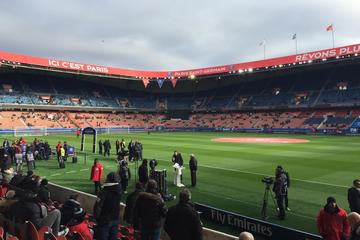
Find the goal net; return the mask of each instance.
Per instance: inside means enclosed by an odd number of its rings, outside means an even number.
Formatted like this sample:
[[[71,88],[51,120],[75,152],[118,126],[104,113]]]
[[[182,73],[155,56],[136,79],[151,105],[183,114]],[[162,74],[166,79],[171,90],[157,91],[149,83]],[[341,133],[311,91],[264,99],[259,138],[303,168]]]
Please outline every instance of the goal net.
[[[15,137],[30,136],[43,136],[48,135],[47,128],[45,127],[34,127],[32,128],[14,128],[14,135]]]
[[[106,128],[102,128],[98,129],[98,133],[103,133],[107,134],[112,133],[128,133],[126,134],[130,133],[130,127],[127,125],[120,125],[122,126],[117,126]]]
[[[121,125],[119,126],[114,127],[110,128],[109,129],[109,133],[130,133],[130,129],[129,125]]]

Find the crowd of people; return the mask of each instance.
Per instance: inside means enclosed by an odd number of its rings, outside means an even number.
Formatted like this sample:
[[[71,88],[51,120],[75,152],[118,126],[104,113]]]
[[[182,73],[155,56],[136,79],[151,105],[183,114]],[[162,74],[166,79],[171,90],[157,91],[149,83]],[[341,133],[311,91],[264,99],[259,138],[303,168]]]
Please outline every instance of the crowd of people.
[[[22,128],[24,121],[27,126],[32,127],[61,128],[84,128],[89,126],[99,128],[106,126],[126,126],[130,128],[142,128],[155,129],[159,127],[170,129],[175,128],[225,128],[234,129],[261,128],[272,129],[276,128],[289,129],[298,128],[319,129],[337,129],[341,130],[349,127],[351,123],[357,116],[356,110],[346,112],[339,110],[328,110],[312,111],[306,110],[304,111],[282,111],[276,112],[272,111],[256,112],[258,111],[240,112],[214,113],[194,113],[189,116],[189,119],[169,119],[165,114],[135,113],[86,113],[62,112],[33,111],[35,112],[6,111],[0,112],[4,117],[0,124],[1,128]],[[314,118],[318,118],[318,121],[313,122]]]
[[[360,180],[356,178],[353,182],[353,186],[348,189],[348,200],[350,211],[349,215],[343,208],[339,207],[334,197],[330,196],[327,198],[326,203],[320,210],[317,217],[317,228],[321,237],[326,240],[360,240]],[[273,192],[275,193],[278,215],[279,219],[284,220],[285,216],[285,210],[290,211],[288,199],[288,189],[290,186],[290,178],[288,173],[282,166],[278,166],[275,171],[275,178],[273,188]]]
[[[105,183],[101,185],[104,175],[104,169],[99,159],[95,159],[91,171],[90,178],[94,183],[97,199],[93,212],[97,227],[95,233],[96,239],[115,239],[118,231],[120,204],[123,195],[127,193],[131,172],[127,162],[140,160],[142,164],[138,168],[138,181],[135,186],[135,190],[127,194],[124,221],[135,229],[143,239],[160,239],[161,228],[165,230],[171,239],[202,239],[202,225],[198,214],[191,203],[191,192],[187,189],[183,189],[179,195],[179,203],[167,209],[162,193],[158,191],[158,184],[155,180],[155,168],[158,162],[154,159],[142,159],[142,144],[138,141],[131,141],[127,145],[124,139],[115,142],[115,150],[119,165],[118,171],[108,174]],[[47,141],[35,138],[32,142],[28,142],[22,137],[11,142],[6,138],[0,148],[0,166],[2,174],[0,197],[7,200],[15,199],[16,203],[8,207],[5,213],[10,218],[18,222],[29,221],[33,222],[36,227],[48,226],[56,236],[74,232],[81,232],[88,239],[92,239],[94,234],[87,221],[85,212],[78,200],[77,196],[72,196],[63,204],[58,204],[51,199],[46,180],[34,175],[33,171],[36,167],[35,160],[48,160],[51,155],[51,148]],[[325,240],[360,239],[360,179],[355,179],[352,186],[348,191],[349,214],[338,205],[334,197],[328,197],[325,206],[321,208],[317,217],[317,226],[319,233]],[[292,211],[289,207],[288,194],[290,183],[289,173],[281,166],[277,166],[275,170],[275,176],[273,188],[275,195],[279,219],[285,219],[285,211]],[[55,147],[55,153],[58,161],[65,160],[68,155],[69,144],[65,141],[58,143]],[[197,159],[194,154],[190,154],[189,167],[192,187],[196,186]],[[181,153],[175,150],[171,158],[171,164],[183,166],[184,160]],[[101,154],[110,154],[111,145],[109,139],[99,143],[105,150]],[[250,233],[245,232],[240,234],[239,239],[255,239]],[[27,164],[27,173],[23,175],[22,166],[23,162]],[[16,169],[11,169],[14,164]]]

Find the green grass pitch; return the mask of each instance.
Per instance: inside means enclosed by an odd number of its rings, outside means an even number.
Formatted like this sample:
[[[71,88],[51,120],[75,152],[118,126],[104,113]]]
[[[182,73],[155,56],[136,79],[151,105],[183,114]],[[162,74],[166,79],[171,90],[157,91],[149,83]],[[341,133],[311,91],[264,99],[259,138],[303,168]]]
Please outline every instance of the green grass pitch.
[[[167,179],[170,193],[178,195],[179,189],[172,186],[173,172],[170,159],[174,150],[182,152],[186,169],[184,170],[183,183],[190,186],[190,176],[188,166],[189,154],[194,153],[198,160],[198,185],[194,188],[189,187],[193,195],[192,200],[241,214],[261,219],[260,213],[265,185],[261,182],[262,176],[273,176],[276,165],[281,165],[289,172],[291,179],[291,187],[289,191],[289,204],[292,212],[287,212],[285,221],[277,221],[275,208],[270,198],[268,212],[270,217],[269,221],[286,226],[310,232],[316,233],[316,216],[319,210],[324,204],[328,196],[333,196],[337,199],[339,206],[345,208],[348,212],[347,189],[355,178],[359,178],[360,146],[360,138],[343,136],[319,136],[260,134],[216,133],[190,133],[140,133],[108,134],[98,135],[98,139],[110,139],[112,146],[112,155],[110,159],[90,154],[90,137],[87,135],[86,157],[87,161],[84,165],[84,154],[79,154],[79,160],[78,164],[67,163],[66,169],[59,169],[55,159],[47,161],[38,161],[35,173],[46,177],[52,182],[68,187],[92,193],[94,185],[90,181],[90,170],[94,157],[99,157],[104,165],[106,173],[117,169],[115,159],[115,140],[124,138],[128,144],[130,139],[139,140],[143,143],[144,150],[143,154],[144,158],[156,158],[159,163],[157,169],[167,169],[168,175]],[[309,140],[309,143],[280,144],[221,143],[210,140],[217,137],[265,137],[300,138]],[[80,139],[73,135],[54,135],[40,138],[49,140],[53,149],[58,140],[67,141],[76,148],[80,148]],[[132,178],[129,189],[133,189],[134,182]],[[133,177],[135,165],[130,165]],[[26,137],[29,142],[35,137]],[[178,201],[168,203],[173,204]]]

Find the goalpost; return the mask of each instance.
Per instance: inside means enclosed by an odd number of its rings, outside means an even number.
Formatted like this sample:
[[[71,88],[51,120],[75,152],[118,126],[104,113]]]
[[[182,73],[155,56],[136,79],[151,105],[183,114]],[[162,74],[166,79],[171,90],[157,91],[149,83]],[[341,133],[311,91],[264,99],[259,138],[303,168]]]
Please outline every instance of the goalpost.
[[[27,128],[14,128],[14,130],[13,134],[15,137],[30,136],[44,136],[48,135],[47,128],[45,127],[31,127]]]
[[[108,133],[114,132],[117,133],[125,133],[129,134],[130,133],[130,129],[129,125],[119,125],[121,126],[116,126],[109,128],[108,129]]]
[[[106,128],[102,128],[98,129],[98,133],[108,134],[111,133],[125,133],[129,134],[131,130],[130,131],[130,126],[128,125],[122,125],[118,126],[114,126]]]

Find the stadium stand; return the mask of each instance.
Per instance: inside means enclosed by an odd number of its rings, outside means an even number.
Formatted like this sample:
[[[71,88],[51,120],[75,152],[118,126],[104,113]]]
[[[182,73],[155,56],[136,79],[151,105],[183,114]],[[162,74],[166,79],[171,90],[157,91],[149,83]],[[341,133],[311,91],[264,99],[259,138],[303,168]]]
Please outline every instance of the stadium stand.
[[[241,74],[234,71],[227,74],[217,74],[196,78],[195,80],[179,79],[174,89],[167,80],[161,89],[153,80],[146,89],[140,79],[114,79],[98,76],[51,72],[25,69],[3,65],[0,69],[0,93],[1,119],[0,128],[9,129],[24,127],[68,128],[128,126],[132,128],[155,128],[159,127],[172,129],[182,128],[251,129],[315,129],[344,130],[349,128],[359,115],[360,97],[360,84],[358,63],[360,59],[347,59],[337,58],[332,61],[320,62],[316,64],[293,66],[281,70],[272,68],[254,73]]]

